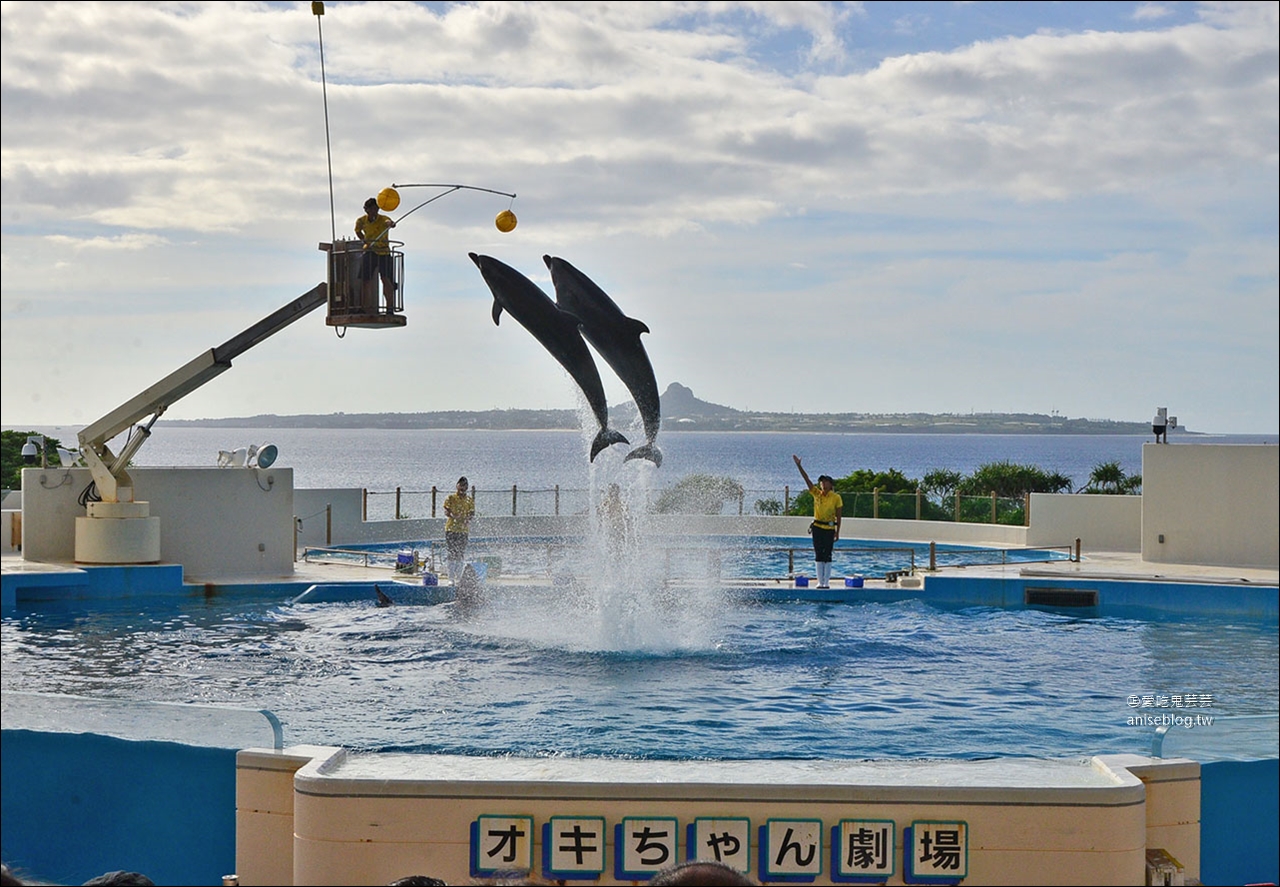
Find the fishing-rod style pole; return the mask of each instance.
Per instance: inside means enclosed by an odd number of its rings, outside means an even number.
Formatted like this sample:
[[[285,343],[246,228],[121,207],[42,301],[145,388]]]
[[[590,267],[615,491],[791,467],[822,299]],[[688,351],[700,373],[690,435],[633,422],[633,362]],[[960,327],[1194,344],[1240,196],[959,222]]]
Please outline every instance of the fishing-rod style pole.
[[[497,194],[515,199],[517,195],[513,193],[504,192],[480,187],[462,184],[440,183],[411,183],[399,184],[393,183],[392,188],[425,187],[431,187],[474,190]]]
[[[432,188],[445,188],[450,189],[432,197],[405,213],[395,220],[397,224],[409,215],[432,202],[459,190],[472,190],[496,194],[509,197],[513,201],[518,196],[514,193],[504,192],[497,190],[462,184],[440,183],[410,183],[402,184],[392,183],[391,188],[427,187]]]

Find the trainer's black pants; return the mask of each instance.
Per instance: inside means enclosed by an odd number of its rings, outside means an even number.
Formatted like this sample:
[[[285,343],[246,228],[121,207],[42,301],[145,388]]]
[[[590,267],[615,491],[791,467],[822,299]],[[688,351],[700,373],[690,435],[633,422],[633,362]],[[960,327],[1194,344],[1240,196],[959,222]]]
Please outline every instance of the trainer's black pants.
[[[826,529],[815,526],[812,532],[812,538],[816,562],[831,562],[835,535],[835,529]]]

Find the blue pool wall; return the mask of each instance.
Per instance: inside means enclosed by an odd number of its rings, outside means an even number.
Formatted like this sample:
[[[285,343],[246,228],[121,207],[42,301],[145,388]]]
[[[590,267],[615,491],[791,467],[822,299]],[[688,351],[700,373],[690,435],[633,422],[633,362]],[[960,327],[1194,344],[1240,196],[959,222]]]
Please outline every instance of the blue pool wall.
[[[1256,761],[1221,761],[1201,764],[1201,882],[1205,884],[1280,884],[1280,758]]]
[[[1098,615],[1120,612],[1160,611],[1187,614],[1208,614],[1280,620],[1280,598],[1276,586],[1238,582],[1220,584],[1179,581],[980,576],[955,570],[937,574],[926,574],[924,589],[899,588],[891,585],[872,585],[848,590],[848,602],[888,602],[911,599],[944,606],[1024,607],[1026,588],[1098,591],[1098,607],[1073,609]],[[147,565],[112,567],[80,567],[57,571],[4,573],[2,603],[5,610],[25,606],[81,605],[139,598],[241,596],[257,599],[279,598],[283,603],[308,590],[310,583],[297,581],[234,583],[184,583],[181,565]],[[355,583],[369,588],[369,582]]]
[[[235,872],[235,750],[194,747],[171,742],[131,741],[93,734],[70,734],[5,729],[2,735],[3,754],[0,758],[0,851],[6,864],[30,877],[53,883],[80,884],[109,870],[139,871],[159,884],[220,884],[223,875]]]
[[[159,884],[215,884],[235,869],[235,750],[190,747],[176,743],[123,740],[91,734],[66,734],[4,729],[1,782],[3,811],[0,838],[5,863],[38,878],[59,883],[80,883],[104,872],[121,869],[140,871]],[[1280,883],[1280,821],[1280,759],[1213,762],[1201,766],[1201,882],[1208,884]]]

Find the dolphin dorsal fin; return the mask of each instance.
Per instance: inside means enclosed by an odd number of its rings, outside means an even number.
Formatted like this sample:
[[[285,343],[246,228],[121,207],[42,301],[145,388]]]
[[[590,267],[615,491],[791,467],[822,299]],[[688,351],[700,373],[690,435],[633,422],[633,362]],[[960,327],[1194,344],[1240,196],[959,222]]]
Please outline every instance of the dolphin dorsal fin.
[[[651,333],[646,324],[634,318],[626,317],[626,323],[627,329],[638,337],[642,333]]]

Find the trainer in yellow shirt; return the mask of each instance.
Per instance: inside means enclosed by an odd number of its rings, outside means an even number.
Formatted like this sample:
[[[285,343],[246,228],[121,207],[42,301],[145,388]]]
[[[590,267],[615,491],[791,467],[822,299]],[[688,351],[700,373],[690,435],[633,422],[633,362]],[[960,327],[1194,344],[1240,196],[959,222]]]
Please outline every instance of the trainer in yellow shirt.
[[[364,244],[364,252],[358,277],[364,284],[366,305],[370,305],[370,310],[376,309],[376,294],[373,290],[375,273],[381,278],[384,297],[387,303],[387,314],[395,312],[395,293],[397,286],[394,280],[394,264],[388,232],[397,225],[393,220],[380,214],[377,199],[370,197],[364,204],[365,213],[355,221],[355,232]]]
[[[834,491],[834,480],[828,475],[821,475],[815,485],[803,467],[799,455],[792,456],[814,501],[814,518],[811,528],[815,557],[815,564],[819,588],[830,588],[832,551],[835,543],[838,539],[842,518],[843,503],[840,495]]]
[[[451,580],[457,582],[462,575],[469,536],[469,526],[475,511],[474,500],[468,494],[468,481],[465,476],[458,479],[455,493],[451,494],[444,500],[443,507],[446,516],[445,535],[447,558],[447,567]]]

